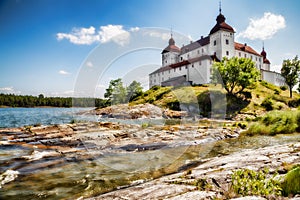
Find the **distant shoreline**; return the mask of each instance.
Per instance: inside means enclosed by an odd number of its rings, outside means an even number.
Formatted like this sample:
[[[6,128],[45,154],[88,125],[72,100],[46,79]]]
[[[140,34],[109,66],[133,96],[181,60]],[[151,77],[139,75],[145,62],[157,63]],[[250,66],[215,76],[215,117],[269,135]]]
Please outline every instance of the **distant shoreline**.
[[[26,107],[18,107],[6,106],[0,105],[0,108],[97,108],[95,107],[78,107],[74,106],[68,107],[62,107],[48,106],[40,106]]]

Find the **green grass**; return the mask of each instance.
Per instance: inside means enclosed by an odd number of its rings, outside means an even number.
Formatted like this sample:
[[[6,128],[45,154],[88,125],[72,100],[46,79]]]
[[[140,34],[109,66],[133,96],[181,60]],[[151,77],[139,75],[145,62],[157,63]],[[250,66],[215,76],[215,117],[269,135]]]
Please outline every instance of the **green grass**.
[[[268,172],[268,170],[266,169],[258,171],[254,171],[249,169],[239,169],[241,170],[234,171],[232,175],[232,182],[231,186],[233,190],[236,194],[244,196],[253,195],[260,195],[264,196],[273,195],[279,196],[282,194],[282,190],[281,185],[279,180],[275,178],[277,176],[276,172],[271,178],[267,178]]]
[[[226,92],[218,85],[208,84],[204,86],[167,87],[154,86],[129,104],[133,105],[147,103],[153,104],[163,108],[168,108],[174,110],[180,110],[182,105],[197,105],[198,103],[200,113],[204,116],[209,116],[213,105],[213,111],[224,110],[224,102],[223,97]],[[264,81],[257,82],[256,87],[244,90],[246,95],[241,95],[237,97],[226,96],[227,104],[227,117],[233,117],[237,114],[241,114],[246,113],[255,116],[260,115],[266,111],[275,110],[290,110],[290,107],[297,107],[300,103],[300,96],[297,92],[293,94],[293,99],[289,98],[289,91],[280,89],[281,88]],[[213,96],[216,98],[212,100]]]
[[[300,111],[270,111],[272,112],[268,112],[265,116],[258,118],[257,117],[257,122],[253,123],[246,132],[242,133],[248,135],[268,135],[285,134],[299,132],[300,126]]]
[[[298,166],[296,167],[287,173],[282,184],[283,194],[285,196],[300,194],[300,166]]]

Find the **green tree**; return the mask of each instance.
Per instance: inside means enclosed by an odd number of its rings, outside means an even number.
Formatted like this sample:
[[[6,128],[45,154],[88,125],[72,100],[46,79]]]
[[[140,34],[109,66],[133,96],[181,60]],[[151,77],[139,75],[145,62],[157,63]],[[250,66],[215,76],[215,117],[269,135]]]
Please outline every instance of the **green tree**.
[[[300,61],[298,60],[298,56],[295,56],[295,58],[290,60],[291,59],[284,60],[282,66],[281,70],[281,74],[285,79],[286,84],[289,86],[290,94],[290,98],[292,98],[292,90],[294,86],[298,83],[298,78],[300,65]]]
[[[143,89],[141,85],[142,84],[134,80],[127,88],[127,99],[129,102],[133,100],[137,97],[143,94]]]
[[[123,83],[121,79],[119,78],[115,80],[111,80],[109,86],[106,90],[104,97],[108,99],[109,103],[114,104],[118,104],[125,103],[126,101],[127,94],[126,89],[123,85]]]
[[[258,70],[255,66],[255,64],[251,59],[247,58],[241,58],[233,57],[229,59],[225,57],[224,57],[221,62],[214,62],[213,66],[212,67],[212,82],[216,84],[217,83],[222,83],[223,81],[223,85],[228,94],[232,95],[236,95],[242,93],[245,89],[250,87],[254,85],[254,84],[258,79],[260,74]]]

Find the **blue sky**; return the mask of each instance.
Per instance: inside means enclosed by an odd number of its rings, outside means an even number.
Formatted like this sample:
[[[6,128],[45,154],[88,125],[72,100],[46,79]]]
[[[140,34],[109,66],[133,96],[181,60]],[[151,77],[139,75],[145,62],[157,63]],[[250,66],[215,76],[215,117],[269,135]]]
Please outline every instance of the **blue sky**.
[[[147,80],[140,73],[146,74],[154,68],[159,66],[161,61],[160,49],[167,45],[168,35],[166,36],[172,26],[177,45],[181,46],[184,40],[180,40],[180,36],[194,40],[198,39],[201,35],[207,36],[210,30],[215,24],[215,20],[218,13],[219,0],[84,0],[0,0],[0,93],[9,93],[37,95],[41,93],[47,96],[73,96],[84,67],[89,67],[90,73],[95,74],[91,69],[99,67],[101,61],[90,62],[92,57],[96,57],[100,51],[99,60],[114,57],[114,50],[109,52],[105,50],[114,47],[114,43],[123,46],[129,45],[124,40],[142,28],[152,27],[149,31],[159,30],[161,41],[151,50],[135,51],[115,59],[106,71],[97,72],[98,79],[91,92],[80,94],[84,96],[102,96],[104,90],[111,79],[122,77],[127,85],[133,79]],[[279,70],[283,59],[292,58],[300,52],[300,36],[299,15],[300,0],[274,0],[270,1],[252,0],[222,0],[222,12],[226,18],[226,22],[236,29],[236,41],[250,45],[260,53],[263,40],[270,61],[272,70]],[[118,34],[124,35],[118,39]],[[144,42],[141,37],[139,43]],[[148,85],[145,81],[144,86]]]

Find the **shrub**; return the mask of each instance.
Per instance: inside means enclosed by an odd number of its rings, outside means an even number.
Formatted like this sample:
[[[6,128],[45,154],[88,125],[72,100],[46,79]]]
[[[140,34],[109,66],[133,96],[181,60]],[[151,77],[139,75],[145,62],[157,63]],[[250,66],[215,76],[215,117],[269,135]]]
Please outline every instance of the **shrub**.
[[[300,130],[300,112],[298,111],[273,111],[268,113],[264,116],[256,119],[257,122],[251,125],[247,131],[243,134],[250,135],[257,135],[255,134],[267,135],[286,134],[290,133],[299,132]]]
[[[300,99],[292,99],[294,100],[290,100],[288,103],[288,106],[291,107],[295,108],[299,107],[300,103]]]
[[[279,89],[276,88],[274,91],[274,94],[279,95],[280,93]]]
[[[287,196],[289,195],[293,195],[300,194],[300,167],[298,166],[287,173],[282,184],[283,194],[283,195]]]
[[[287,86],[283,85],[284,86],[280,86],[280,89],[283,91],[285,91],[289,88]]]
[[[258,171],[254,171],[249,169],[242,169],[235,171],[232,175],[232,188],[235,193],[243,196],[254,195],[265,195],[263,196],[272,195],[281,195],[282,188],[281,187],[280,180],[275,179],[275,176],[277,176],[277,172],[271,178],[267,178],[268,170],[266,169]]]
[[[273,102],[270,98],[266,98],[261,104],[262,108],[263,107],[268,111],[274,110],[273,109]]]
[[[239,124],[238,122],[238,127],[240,127],[242,129],[246,129],[247,125],[248,124],[240,122]]]

